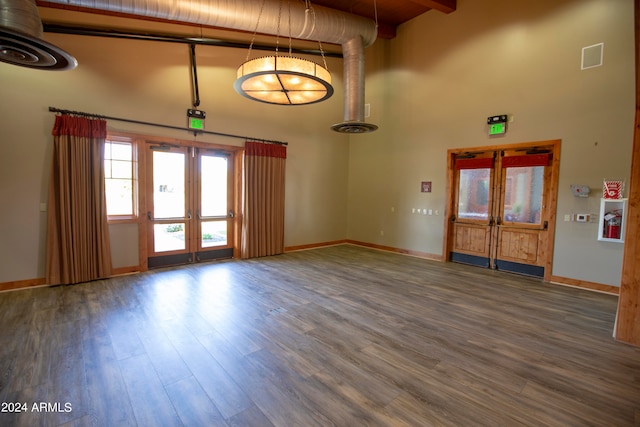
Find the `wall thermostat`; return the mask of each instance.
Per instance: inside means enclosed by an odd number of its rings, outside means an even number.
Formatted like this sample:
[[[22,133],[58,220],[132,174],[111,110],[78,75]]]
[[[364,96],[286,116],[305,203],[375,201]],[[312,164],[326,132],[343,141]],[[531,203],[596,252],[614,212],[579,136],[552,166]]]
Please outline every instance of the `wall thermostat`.
[[[576,214],[575,217],[576,222],[590,222],[590,214]]]

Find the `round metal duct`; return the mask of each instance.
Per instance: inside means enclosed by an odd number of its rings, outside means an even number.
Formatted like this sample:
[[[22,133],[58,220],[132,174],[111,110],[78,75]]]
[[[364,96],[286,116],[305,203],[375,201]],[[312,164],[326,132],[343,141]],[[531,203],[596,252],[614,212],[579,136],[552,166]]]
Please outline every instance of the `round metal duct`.
[[[378,129],[378,125],[357,121],[347,121],[332,125],[331,129],[337,132],[344,133],[366,133],[374,131]]]
[[[77,67],[77,62],[75,58],[56,46],[42,40],[42,25],[35,2],[31,0],[0,0],[0,61],[11,64],[31,68],[47,70],[68,70]]]
[[[337,132],[344,133],[365,133],[372,132],[378,129],[377,125],[364,122],[364,81],[365,77],[364,62],[364,49],[362,37],[356,37],[342,44],[345,82],[344,111],[344,121],[340,123],[332,125],[331,129]]]

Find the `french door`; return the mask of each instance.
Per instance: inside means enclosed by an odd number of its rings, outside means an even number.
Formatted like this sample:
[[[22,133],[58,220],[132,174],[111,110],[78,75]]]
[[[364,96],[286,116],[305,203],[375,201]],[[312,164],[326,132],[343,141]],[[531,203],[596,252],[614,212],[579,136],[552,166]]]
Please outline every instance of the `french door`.
[[[555,217],[557,162],[553,163],[555,146],[536,147],[452,153],[453,192],[449,231],[449,259],[453,261],[540,277],[545,277],[545,267],[550,264],[552,248],[552,224]]]
[[[195,262],[214,259],[232,257],[234,252],[234,243],[235,217],[234,213],[233,152],[185,146],[152,143],[147,145],[146,161],[147,254],[149,268]]]

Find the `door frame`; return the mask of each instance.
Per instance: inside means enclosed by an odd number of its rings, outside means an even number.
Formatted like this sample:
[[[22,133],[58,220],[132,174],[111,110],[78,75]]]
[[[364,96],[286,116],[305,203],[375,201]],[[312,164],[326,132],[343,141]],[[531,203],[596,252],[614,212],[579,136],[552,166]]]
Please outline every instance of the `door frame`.
[[[146,191],[146,180],[148,175],[146,170],[147,160],[146,156],[148,152],[146,144],[164,144],[183,147],[191,147],[209,150],[218,150],[231,153],[234,173],[233,180],[234,193],[233,198],[233,208],[235,221],[233,221],[233,258],[240,258],[240,253],[242,222],[243,217],[241,208],[242,200],[242,153],[245,147],[167,138],[158,136],[138,135],[138,160],[137,165],[140,182],[137,184],[140,190],[138,194],[138,246],[140,265],[140,272],[149,270],[147,242],[149,238],[149,231],[147,225],[147,219],[148,203]]]
[[[513,150],[531,149],[543,147],[550,147],[552,151],[550,186],[548,190],[546,203],[548,207],[548,222],[546,248],[542,249],[546,255],[543,280],[549,282],[552,275],[553,254],[555,237],[555,227],[557,215],[558,183],[559,173],[561,140],[553,140],[539,141],[499,145],[483,146],[453,149],[447,150],[447,171],[445,211],[443,249],[443,259],[447,262],[451,262],[450,255],[453,243],[451,218],[453,214],[455,202],[455,157],[464,154],[490,151]]]

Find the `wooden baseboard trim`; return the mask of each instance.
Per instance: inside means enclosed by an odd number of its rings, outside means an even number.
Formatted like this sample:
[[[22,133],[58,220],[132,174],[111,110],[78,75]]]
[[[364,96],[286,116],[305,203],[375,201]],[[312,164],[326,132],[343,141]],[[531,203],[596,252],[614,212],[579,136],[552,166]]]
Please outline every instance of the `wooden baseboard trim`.
[[[347,243],[347,240],[338,240],[336,241],[332,241],[328,242],[318,243],[303,245],[284,247],[284,252],[291,252],[305,250],[313,249],[323,247],[334,246],[343,244]]]
[[[552,275],[549,280],[550,283],[566,286],[574,287],[592,291],[614,295],[619,295],[620,291],[619,287],[586,281],[575,279]]]
[[[0,292],[7,291],[22,289],[37,287],[46,286],[46,278],[35,278],[37,279],[32,279],[0,283]]]
[[[8,291],[21,290],[38,287],[42,287],[51,286],[46,283],[46,278],[39,278],[16,281],[6,282],[0,283],[0,292]],[[111,277],[126,275],[139,272],[141,270],[137,267],[126,267],[122,268],[113,269]]]
[[[409,250],[386,246],[352,240],[347,240],[346,243],[370,248],[384,251],[407,255],[425,259],[443,262],[445,258],[441,255]]]
[[[110,277],[118,276],[123,275],[127,275],[133,273],[138,273],[142,271],[140,267],[138,266],[133,266],[129,267],[125,267],[117,268],[112,269],[112,273]]]

